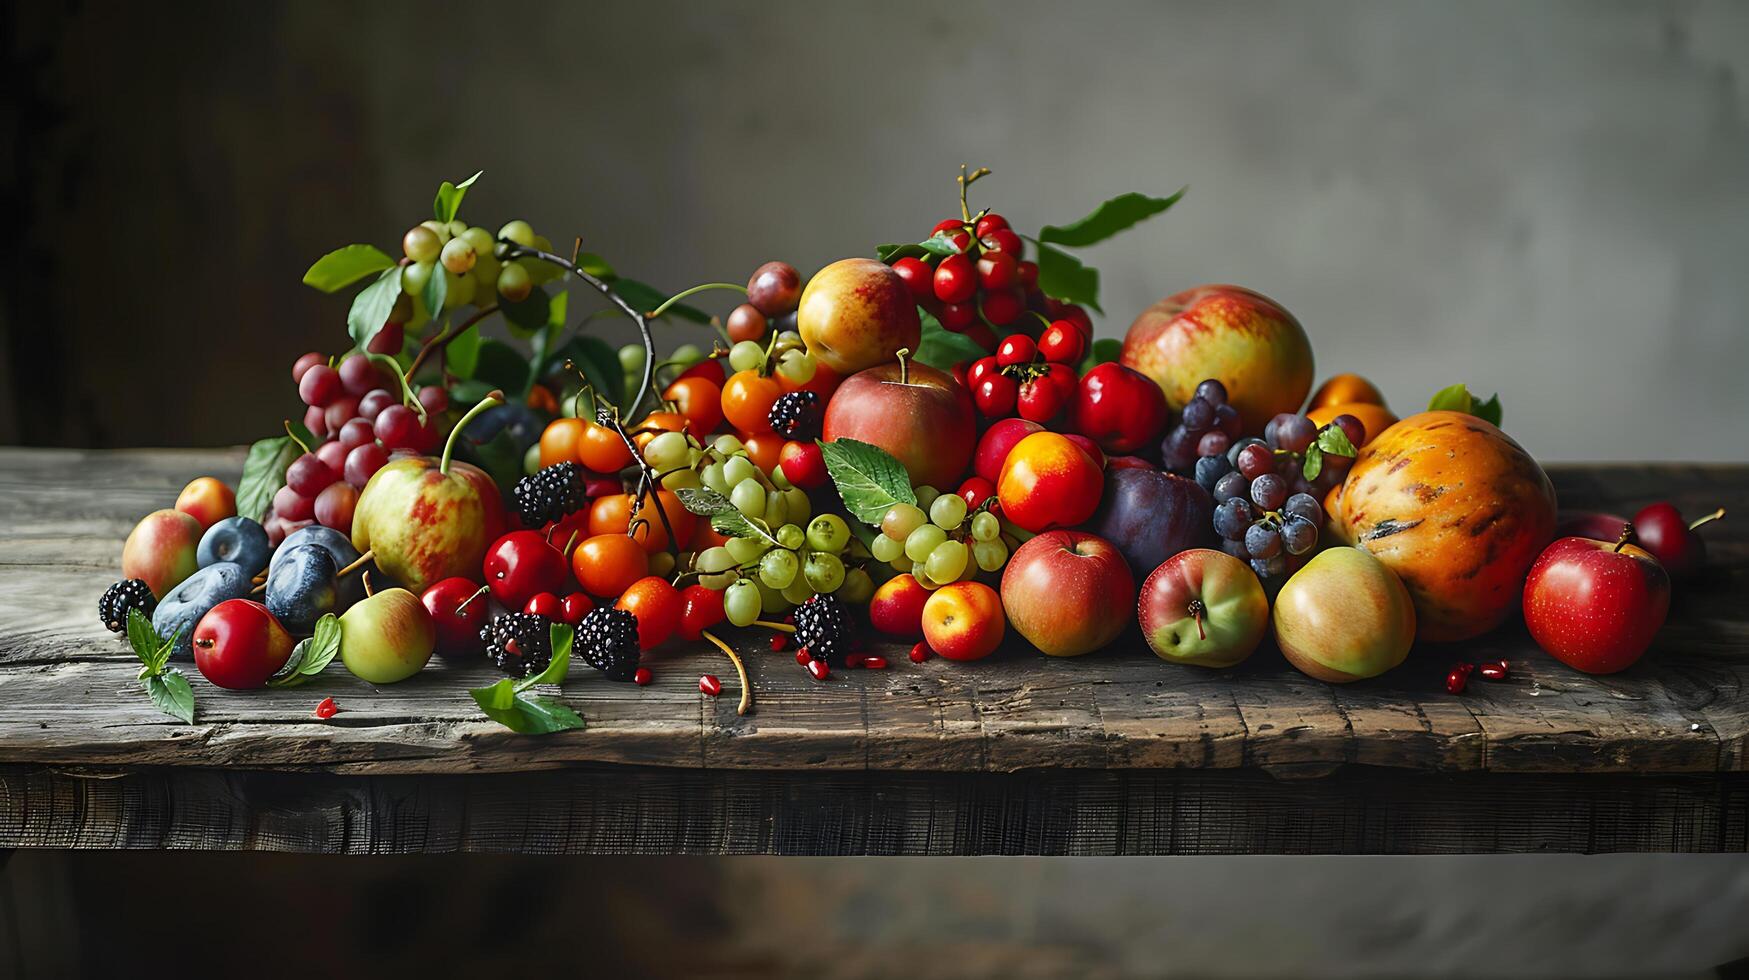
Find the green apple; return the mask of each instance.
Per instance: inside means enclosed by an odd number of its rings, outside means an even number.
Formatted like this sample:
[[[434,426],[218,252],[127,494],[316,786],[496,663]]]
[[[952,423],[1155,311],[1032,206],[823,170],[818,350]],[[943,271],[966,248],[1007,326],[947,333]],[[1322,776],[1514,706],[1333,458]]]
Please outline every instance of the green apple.
[[[348,670],[363,680],[378,684],[394,683],[412,676],[425,666],[436,647],[436,624],[418,597],[407,589],[393,588],[376,592],[352,606],[339,619],[341,630],[340,656]]]
[[[1307,675],[1332,683],[1343,683],[1377,676],[1404,662],[1416,633],[1416,615],[1409,593],[1393,571],[1372,555],[1353,547],[1333,547],[1318,554],[1284,584],[1275,602],[1273,620],[1277,642],[1287,660]]]
[[[1269,603],[1257,576],[1244,562],[1223,552],[1207,549],[1189,549],[1168,557],[1145,579],[1138,602],[1138,619],[1146,641],[1159,658],[1172,662],[1217,668],[1234,666],[1249,657],[1263,639],[1269,620]]]

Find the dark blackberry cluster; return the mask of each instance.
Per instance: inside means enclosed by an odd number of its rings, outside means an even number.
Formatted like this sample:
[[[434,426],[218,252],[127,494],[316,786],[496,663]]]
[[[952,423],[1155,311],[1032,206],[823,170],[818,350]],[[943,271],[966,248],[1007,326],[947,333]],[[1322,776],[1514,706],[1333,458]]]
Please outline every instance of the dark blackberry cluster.
[[[104,593],[97,604],[102,624],[113,633],[126,633],[129,609],[137,608],[150,619],[156,608],[157,600],[146,583],[138,578],[113,583]]]
[[[804,390],[786,393],[776,399],[768,415],[768,420],[774,432],[792,440],[811,440],[819,436],[823,415],[820,398],[816,392]]]
[[[849,653],[853,643],[851,614],[843,602],[833,595],[816,594],[797,607],[793,614],[797,644],[817,660],[841,659],[842,655]]]
[[[550,522],[559,520],[583,508],[588,502],[585,484],[585,471],[577,462],[563,462],[542,468],[534,474],[519,479],[513,489],[514,507],[526,527],[539,528]]]
[[[577,628],[577,644],[582,656],[589,665],[601,671],[608,679],[623,682],[632,681],[638,667],[640,656],[637,619],[630,611],[610,607],[598,607],[586,614]]]
[[[486,655],[501,671],[512,677],[526,677],[543,671],[551,662],[552,655],[550,629],[552,621],[540,615],[518,612],[510,612],[495,618],[481,628],[480,636],[486,647]]]

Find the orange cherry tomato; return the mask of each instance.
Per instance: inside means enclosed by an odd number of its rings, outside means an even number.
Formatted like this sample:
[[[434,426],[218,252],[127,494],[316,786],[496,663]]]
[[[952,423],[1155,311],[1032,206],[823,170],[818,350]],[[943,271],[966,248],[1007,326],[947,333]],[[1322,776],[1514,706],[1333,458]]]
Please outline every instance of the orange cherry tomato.
[[[640,451],[658,434],[664,431],[686,432],[689,427],[689,419],[684,415],[676,412],[662,411],[653,411],[631,429],[634,442]]]
[[[642,506],[633,509],[627,527],[641,521],[632,537],[650,553],[666,550],[670,542],[668,526],[672,526],[674,534],[679,541],[689,541],[694,533],[696,518],[682,505],[674,492],[662,489],[646,497]],[[663,525],[662,514],[668,517],[668,525]]]
[[[722,421],[721,388],[704,377],[679,378],[663,391],[664,400],[675,403],[680,414],[686,417],[691,425],[690,431],[699,438],[715,431]]]
[[[604,495],[592,501],[588,510],[587,533],[591,536],[607,534],[625,534],[631,518],[631,495],[626,493]]]
[[[545,467],[564,462],[580,462],[579,451],[586,423],[576,418],[559,418],[548,424],[541,435],[539,457],[540,467]]]
[[[816,369],[812,378],[805,384],[797,384],[788,380],[780,372],[776,375],[783,393],[795,391],[813,391],[819,396],[823,405],[842,380],[842,376],[816,359]]]
[[[754,369],[736,373],[727,380],[722,391],[722,413],[731,425],[742,432],[771,432],[768,416],[774,402],[784,392],[777,381],[771,376],[761,377]]]
[[[632,464],[632,455],[617,432],[592,421],[576,420],[581,422],[583,428],[578,439],[575,459],[594,472],[605,474],[614,473]]]
[[[585,593],[602,598],[619,596],[640,579],[648,575],[648,552],[622,533],[597,535],[584,540],[572,553],[572,571]]]
[[[614,606],[636,616],[640,650],[648,650],[658,646],[672,636],[679,626],[686,604],[679,590],[662,577],[648,576],[638,580],[627,588]]]
[[[783,447],[787,441],[784,437],[767,429],[766,431],[750,433],[742,432],[740,436],[750,459],[762,471],[768,474],[779,465]]]
[[[532,386],[525,400],[528,407],[553,415],[558,414],[559,408],[557,399],[551,390],[542,385],[537,384]]]

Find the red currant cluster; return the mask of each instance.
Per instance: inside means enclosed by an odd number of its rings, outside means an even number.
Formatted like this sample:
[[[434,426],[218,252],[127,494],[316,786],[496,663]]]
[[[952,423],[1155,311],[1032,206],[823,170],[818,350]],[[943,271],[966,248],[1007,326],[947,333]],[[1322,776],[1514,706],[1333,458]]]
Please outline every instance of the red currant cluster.
[[[428,386],[417,393],[424,414],[404,403],[396,391],[401,384],[387,369],[363,355],[348,356],[335,367],[321,353],[310,352],[297,359],[291,371],[306,409],[303,424],[320,443],[292,462],[287,470],[286,485],[277,492],[263,526],[275,547],[287,535],[313,522],[349,534],[359,489],[398,451],[428,453],[438,448],[444,436],[439,418],[448,408],[448,395],[442,387]],[[378,333],[378,340],[393,330],[398,350],[400,325],[391,324]],[[389,346],[373,340],[372,349]]]
[[[1001,340],[994,354],[976,360],[967,368],[964,379],[979,413],[989,420],[1016,416],[1044,425],[1061,415],[1077,389],[1080,379],[1073,366],[1085,355],[1086,341],[1080,327],[1067,319],[1052,322],[1035,341],[1025,334],[1013,334]]]

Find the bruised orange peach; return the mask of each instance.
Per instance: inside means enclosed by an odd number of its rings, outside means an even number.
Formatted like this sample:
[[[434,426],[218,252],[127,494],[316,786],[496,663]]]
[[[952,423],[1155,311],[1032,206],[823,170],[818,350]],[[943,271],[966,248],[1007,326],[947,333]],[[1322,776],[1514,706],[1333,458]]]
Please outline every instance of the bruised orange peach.
[[[1346,480],[1328,499],[1331,529],[1337,538],[1377,557],[1400,578],[1415,602],[1418,640],[1453,641],[1481,635],[1504,621],[1518,606],[1528,568],[1552,537],[1556,520],[1556,495],[1544,471],[1526,451],[1492,424],[1462,412],[1432,411],[1411,416],[1385,430],[1361,450]]]
[[[1381,404],[1361,402],[1352,402],[1314,408],[1306,415],[1321,428],[1334,420],[1337,416],[1345,414],[1352,415],[1362,423],[1367,435],[1360,445],[1364,445],[1398,421],[1397,417]]]

